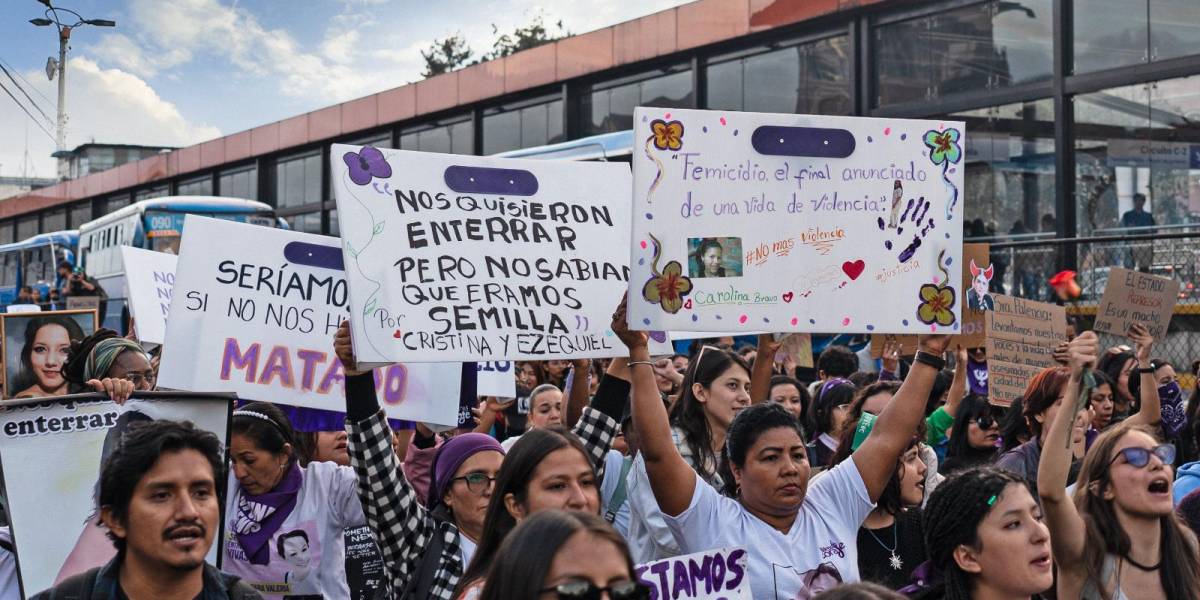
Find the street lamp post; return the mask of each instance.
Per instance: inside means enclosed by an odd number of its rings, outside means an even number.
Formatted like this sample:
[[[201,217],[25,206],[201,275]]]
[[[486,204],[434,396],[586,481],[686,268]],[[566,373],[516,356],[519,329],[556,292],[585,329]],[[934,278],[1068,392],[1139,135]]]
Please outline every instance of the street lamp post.
[[[89,25],[103,27],[115,27],[115,21],[104,19],[85,19],[73,10],[53,6],[50,0],[37,0],[46,7],[44,18],[29,19],[31,24],[41,27],[54,25],[58,31],[59,50],[57,64],[52,57],[48,61],[46,72],[51,81],[58,74],[56,134],[56,149],[52,156],[60,160],[60,177],[65,175],[62,165],[72,155],[66,148],[66,78],[67,54],[72,30],[82,25]],[[60,18],[60,12],[67,18]],[[71,16],[75,19],[72,23]]]

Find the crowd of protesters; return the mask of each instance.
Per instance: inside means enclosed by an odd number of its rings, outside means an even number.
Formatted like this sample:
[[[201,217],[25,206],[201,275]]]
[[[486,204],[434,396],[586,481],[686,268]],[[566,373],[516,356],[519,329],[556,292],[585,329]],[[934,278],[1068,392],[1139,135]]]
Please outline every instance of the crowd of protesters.
[[[108,565],[63,579],[39,598],[536,598],[650,598],[635,565],[719,548],[744,548],[748,581],[754,598],[1165,599],[1200,597],[1200,462],[1196,403],[1188,403],[1173,365],[1154,356],[1155,339],[1140,325],[1130,328],[1126,345],[1103,349],[1093,331],[1079,331],[1054,352],[1058,366],[1037,372],[1020,399],[1007,406],[988,402],[986,351],[958,346],[950,336],[919,336],[917,349],[887,343],[876,361],[837,344],[822,349],[813,368],[798,368],[771,334],[735,349],[729,339],[701,340],[674,356],[650,356],[647,334],[628,328],[623,303],[614,313],[611,327],[626,349],[615,359],[516,363],[517,399],[478,398],[471,430],[390,421],[380,406],[372,373],[359,370],[346,323],[331,341],[345,372],[345,413],[317,420],[305,411],[261,402],[241,403],[232,414],[228,447],[187,423],[151,421],[125,423],[106,441],[95,516],[72,553],[111,543],[119,552]],[[103,329],[51,355],[62,364],[60,381],[29,381],[42,395],[95,390],[123,403],[134,391],[155,389],[155,361],[135,342]],[[346,551],[344,532],[367,531],[386,576],[365,590]],[[221,571],[204,561],[223,520]],[[255,585],[284,575],[284,588]]]

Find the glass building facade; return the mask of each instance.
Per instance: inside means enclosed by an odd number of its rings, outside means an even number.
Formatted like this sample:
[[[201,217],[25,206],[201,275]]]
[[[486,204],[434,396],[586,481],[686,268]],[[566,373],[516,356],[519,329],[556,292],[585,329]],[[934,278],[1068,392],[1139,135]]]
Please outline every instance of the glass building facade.
[[[1189,232],[1200,226],[1200,0],[945,0],[917,2],[886,0],[865,7],[737,36],[512,93],[496,95],[374,128],[146,184],[55,209],[0,221],[0,238],[19,239],[58,227],[70,227],[136,200],[171,194],[212,194],[268,201],[295,229],[336,235],[338,223],[329,171],[329,143],[340,142],[459,154],[491,154],[630,129],[636,105],[879,117],[949,119],[966,121],[966,237],[996,241],[1075,237],[1100,239],[1130,231]],[[1062,260],[1069,264],[1090,261],[1083,250]],[[1134,208],[1142,202],[1153,223]]]

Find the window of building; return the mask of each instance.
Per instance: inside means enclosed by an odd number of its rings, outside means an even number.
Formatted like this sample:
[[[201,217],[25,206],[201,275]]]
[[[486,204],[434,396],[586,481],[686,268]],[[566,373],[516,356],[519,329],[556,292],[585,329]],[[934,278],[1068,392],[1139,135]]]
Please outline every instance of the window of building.
[[[1080,73],[1139,64],[1200,53],[1200,4],[1194,0],[1075,0],[1073,16],[1074,54],[1074,73]]]
[[[8,220],[0,224],[0,244],[5,244],[14,242],[14,221]]]
[[[329,215],[329,235],[336,236],[340,236],[340,230],[338,218],[338,212],[336,208],[332,210],[328,211]]]
[[[275,206],[279,208],[299,207],[322,202],[322,188],[321,184],[322,170],[321,154],[318,150],[300,155],[281,158],[274,164],[275,198]]]
[[[678,65],[667,68],[593,85],[590,91],[584,93],[580,100],[584,134],[589,135],[625,130],[633,128],[633,109],[638,106],[663,107],[691,107],[693,103],[693,78],[690,65]]]
[[[186,195],[209,196],[213,194],[212,183],[212,177],[208,175],[203,176],[180,182],[177,187],[177,195]]]
[[[135,201],[139,201],[156,198],[170,196],[168,185],[164,184],[152,188],[141,190],[135,193]]]
[[[958,8],[931,15],[878,26],[874,31],[874,60],[877,106],[896,103],[920,101],[952,94],[998,88],[1050,79],[1053,75],[1052,0],[990,1]]]
[[[532,147],[564,141],[562,122],[563,114],[561,99],[546,101],[542,100],[532,104],[503,106],[490,108],[484,111],[483,122],[483,154],[488,155],[515,149]]]
[[[305,213],[288,216],[284,218],[288,223],[292,230],[308,233],[318,234],[322,234],[321,217],[321,212],[313,212],[311,213]]]
[[[42,221],[41,228],[43,232],[51,232],[67,230],[67,208],[60,208],[47,211],[42,215]]]
[[[1200,114],[1200,75],[1108,89],[1099,92],[1077,96],[1074,101],[1076,140],[1076,192],[1080,235],[1112,235],[1190,230],[1200,221],[1200,156],[1196,151],[1196,140],[1200,140],[1200,125],[1192,115]]]
[[[90,200],[72,205],[69,209],[69,228],[77,229],[83,224],[92,220],[92,208]]]
[[[109,214],[132,203],[128,194],[118,194],[104,199],[101,209],[101,215]]]
[[[240,198],[254,200],[258,198],[257,190],[258,178],[257,168],[252,165],[250,166],[221,172],[218,177],[218,184],[219,194],[223,197]]]
[[[433,123],[406,128],[401,135],[400,149],[432,152],[474,155],[474,141],[472,121],[467,118],[449,122],[445,120]]]
[[[713,58],[707,68],[707,100],[709,108],[758,112],[846,115],[852,111],[849,85],[851,61],[847,36],[837,37],[778,49],[760,50],[756,53]]]
[[[28,215],[18,218],[16,225],[16,241],[23,241],[39,233],[39,224],[37,215]]]

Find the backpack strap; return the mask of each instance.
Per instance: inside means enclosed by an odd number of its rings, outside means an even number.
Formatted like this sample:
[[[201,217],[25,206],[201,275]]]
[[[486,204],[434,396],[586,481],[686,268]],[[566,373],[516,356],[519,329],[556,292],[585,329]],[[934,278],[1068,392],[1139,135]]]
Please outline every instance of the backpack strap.
[[[606,508],[604,515],[605,520],[611,524],[613,523],[621,506],[626,503],[627,493],[627,477],[631,469],[633,462],[631,457],[627,456],[623,458],[619,481],[617,487]]]
[[[437,571],[441,565],[445,542],[445,533],[440,526],[435,529],[435,534],[424,554],[419,562],[400,598],[405,599],[431,598],[430,594]]]

